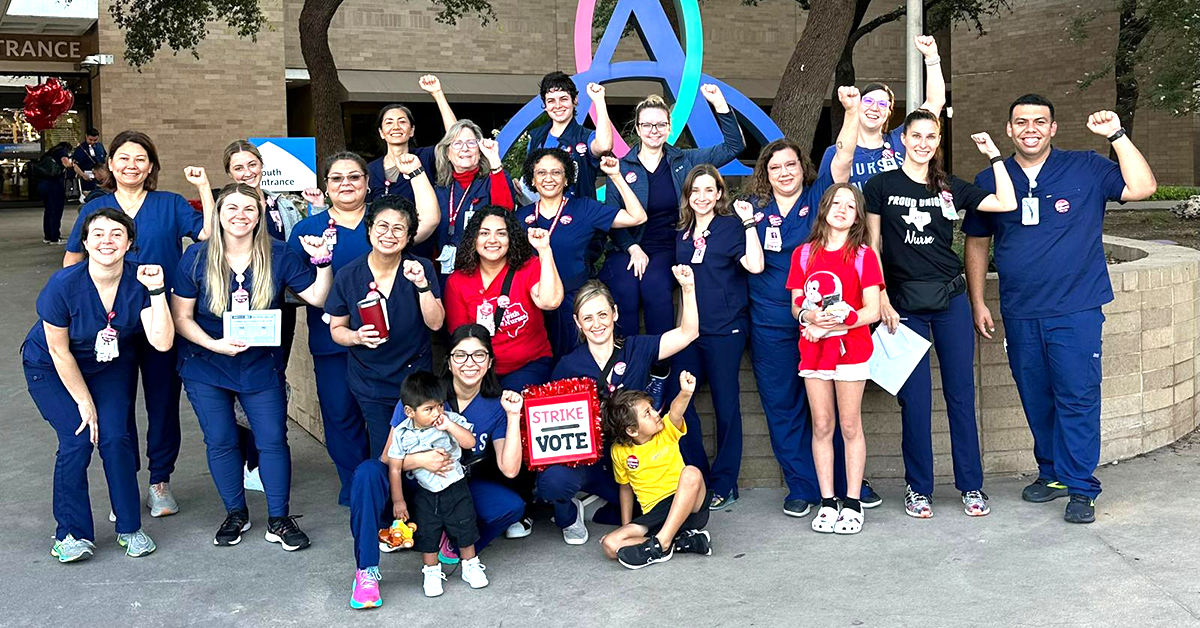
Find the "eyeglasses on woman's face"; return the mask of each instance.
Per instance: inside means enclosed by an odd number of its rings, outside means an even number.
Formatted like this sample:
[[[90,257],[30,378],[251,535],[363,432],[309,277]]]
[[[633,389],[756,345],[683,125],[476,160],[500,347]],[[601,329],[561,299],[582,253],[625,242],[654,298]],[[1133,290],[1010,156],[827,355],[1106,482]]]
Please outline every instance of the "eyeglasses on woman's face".
[[[336,186],[346,181],[356,185],[365,179],[365,175],[361,173],[356,172],[345,175],[335,174],[327,177],[327,181]]]
[[[482,350],[478,350],[471,352],[456,350],[449,354],[451,359],[454,364],[459,365],[465,364],[468,358],[477,364],[483,364],[489,357],[488,351]]]

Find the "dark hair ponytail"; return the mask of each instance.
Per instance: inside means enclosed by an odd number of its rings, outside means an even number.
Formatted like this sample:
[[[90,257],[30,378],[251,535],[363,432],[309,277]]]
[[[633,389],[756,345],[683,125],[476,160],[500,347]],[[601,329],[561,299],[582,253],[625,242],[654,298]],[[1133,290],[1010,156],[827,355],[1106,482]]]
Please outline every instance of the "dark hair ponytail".
[[[912,124],[918,121],[926,120],[934,123],[938,130],[938,145],[928,165],[927,188],[935,194],[950,189],[950,176],[946,170],[944,157],[942,149],[940,132],[941,128],[939,117],[928,110],[918,108],[906,116],[903,125],[903,134],[907,135]]]

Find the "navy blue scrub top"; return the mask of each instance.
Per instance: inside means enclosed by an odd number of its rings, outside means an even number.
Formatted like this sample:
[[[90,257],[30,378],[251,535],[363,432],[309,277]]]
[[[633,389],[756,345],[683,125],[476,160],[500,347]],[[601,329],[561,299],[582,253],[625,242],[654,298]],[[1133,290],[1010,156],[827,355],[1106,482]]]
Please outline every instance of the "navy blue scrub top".
[[[1038,199],[1039,224],[1022,225],[1022,208],[1012,212],[992,213],[967,210],[961,230],[968,236],[994,236],[994,259],[999,274],[1000,304],[1004,318],[1040,318],[1063,315],[1099,307],[1114,299],[1102,242],[1104,216],[1107,200],[1119,201],[1126,185],[1118,164],[1092,151],[1066,151],[1052,148],[1036,179],[1036,186],[1031,193],[1029,180],[1012,156],[1004,162],[1013,183],[1019,205],[1030,196]],[[990,168],[976,176],[975,185],[991,193],[996,189],[994,174]]]
[[[136,234],[135,247],[128,252],[125,260],[137,264],[152,264],[161,266],[165,274],[167,288],[171,287],[176,276],[176,269],[182,254],[182,238],[187,237],[195,240],[203,228],[203,214],[192,207],[185,198],[176,193],[160,191],[149,191],[134,219]],[[66,243],[66,251],[80,253],[84,251],[82,242],[85,237],[81,232],[84,219],[101,208],[110,208],[123,211],[114,194],[107,194],[87,203],[82,207]]]
[[[417,358],[431,355],[431,332],[426,325],[420,309],[419,296],[415,286],[403,276],[403,261],[414,259],[420,262],[430,283],[434,297],[441,298],[441,292],[432,265],[428,260],[403,253],[390,296],[386,299],[389,328],[389,336],[386,342],[374,349],[363,346],[349,347],[348,379],[350,389],[357,394],[379,401],[394,402],[399,396],[399,391],[406,368]],[[370,290],[369,286],[375,279],[368,264],[369,255],[364,255],[349,263],[336,273],[333,285],[325,304],[325,311],[331,316],[350,316],[349,328],[356,331],[363,323],[357,304]]]
[[[136,278],[137,264],[125,261],[113,305],[114,317],[110,325],[118,332],[119,356],[109,363],[96,362],[95,345],[98,332],[106,327],[108,314],[101,302],[98,292],[90,276],[87,262],[83,261],[53,274],[37,298],[36,307],[39,319],[27,334],[22,348],[23,362],[28,365],[49,368],[54,368],[42,322],[68,329],[70,349],[83,375],[87,376],[117,365],[132,369],[135,363],[134,337],[143,332],[140,315],[144,309],[150,307],[150,298],[147,290]]]
[[[381,196],[392,194],[401,196],[415,202],[415,197],[410,181],[401,176],[393,182],[387,180],[384,165],[384,156],[368,163],[369,190],[367,199],[368,203]],[[410,153],[416,156],[430,181],[436,181],[436,165],[434,147],[429,146],[410,149]]]
[[[272,347],[252,347],[233,357],[214,353],[180,337],[179,368],[181,377],[229,390],[248,393],[262,391],[283,383],[283,375],[277,349]],[[174,291],[179,297],[195,299],[194,320],[211,338],[218,339],[223,338],[223,320],[208,309],[204,278],[208,249],[207,241],[190,246],[181,260]],[[302,292],[315,282],[315,270],[308,260],[294,253],[284,243],[272,241],[272,277],[274,285],[274,298],[269,309],[277,309],[281,307],[286,289]],[[252,291],[253,279],[251,268],[244,270],[242,286],[248,291]],[[227,289],[230,296],[237,288],[236,273],[231,272]]]
[[[473,433],[476,438],[476,444],[471,450],[463,452],[461,461],[464,466],[473,465],[471,478],[481,477],[499,479],[503,477],[495,463],[494,441],[507,437],[507,414],[503,408],[499,398],[490,398],[477,395],[469,404],[458,412],[473,425]],[[448,400],[444,405],[445,411],[456,411]]]
[[[634,335],[626,338],[620,350],[618,359],[610,373],[606,392],[611,393],[623,388],[634,390],[645,390],[649,383],[651,366],[658,360],[661,335]],[[603,365],[598,365],[589,350],[588,346],[585,342],[560,359],[553,372],[552,380],[577,377],[589,377],[597,381],[602,395],[605,391],[605,385],[599,383]]]
[[[549,230],[553,224],[550,242],[556,266],[562,281],[565,293],[576,290],[586,282],[589,276],[586,259],[590,243],[597,234],[607,234],[621,208],[603,204],[591,198],[576,198],[567,200],[556,226],[553,218],[546,218],[537,212],[537,203],[524,206],[517,210],[516,217],[525,230],[535,227]]]
[[[900,168],[903,164],[905,156],[905,148],[901,140],[903,133],[903,125],[883,134],[884,145],[879,148],[865,148],[861,146],[856,146],[849,182],[862,190],[867,180],[879,173]],[[830,145],[825,151],[818,169],[818,177],[831,176],[831,162],[837,151],[836,145]],[[893,153],[894,168],[885,169],[889,164],[885,164],[884,155],[889,152]]]
[[[827,188],[833,184],[832,178],[826,174],[818,177],[814,184],[804,189],[786,218],[781,216],[778,205],[772,194],[767,205],[759,209],[756,198],[748,199],[756,208],[755,213],[756,227],[760,241],[764,246],[764,272],[757,274],[748,274],[747,279],[749,289],[751,322],[756,325],[796,330],[798,321],[791,313],[792,300],[786,282],[790,270],[793,251],[809,238],[817,215],[820,200]],[[778,221],[782,241],[781,250],[777,252],[766,249],[766,229]]]
[[[675,187],[669,164],[662,160],[655,171],[649,173],[648,200],[646,210],[648,217],[640,244],[645,253],[667,251],[672,248],[675,234],[675,227],[679,219],[680,196]]]
[[[335,273],[352,261],[370,252],[371,248],[366,229],[365,213],[363,218],[355,228],[351,229],[336,224],[337,241],[333,248],[332,269]],[[323,308],[307,305],[307,324],[309,332],[309,350],[312,355],[332,355],[346,352],[346,348],[334,342],[330,334],[328,320]],[[329,216],[326,210],[308,217],[296,224],[288,241],[288,247],[305,261],[309,255],[303,251],[299,238],[306,235],[321,237],[328,226]]]
[[[745,255],[745,230],[737,216],[715,216],[708,227],[706,238],[706,251],[700,264],[691,263],[695,250],[692,230],[678,231],[676,238],[676,263],[690,265],[694,273],[697,299],[700,315],[700,333],[706,335],[720,335],[745,332],[747,318],[748,300],[747,273],[740,263],[740,258]]]

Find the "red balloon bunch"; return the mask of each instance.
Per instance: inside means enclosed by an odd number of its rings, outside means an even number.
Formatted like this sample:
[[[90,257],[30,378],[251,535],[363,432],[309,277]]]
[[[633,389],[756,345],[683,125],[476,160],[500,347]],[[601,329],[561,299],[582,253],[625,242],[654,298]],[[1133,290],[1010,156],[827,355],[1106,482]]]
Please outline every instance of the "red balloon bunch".
[[[27,93],[24,102],[24,113],[26,118],[36,130],[43,131],[53,127],[57,118],[67,111],[73,106],[74,100],[73,94],[67,89],[55,78],[49,78],[43,85],[25,87]]]

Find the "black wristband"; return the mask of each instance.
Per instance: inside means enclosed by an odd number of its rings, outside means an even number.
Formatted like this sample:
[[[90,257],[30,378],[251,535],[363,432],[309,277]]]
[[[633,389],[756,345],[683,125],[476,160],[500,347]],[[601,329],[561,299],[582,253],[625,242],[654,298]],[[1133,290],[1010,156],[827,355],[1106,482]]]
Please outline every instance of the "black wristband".
[[[406,181],[410,180],[424,173],[423,165],[418,167],[410,173],[402,175]]]
[[[998,155],[991,158],[990,159],[990,164],[994,165],[998,163],[1000,163],[1004,161],[1004,157],[1002,155]]]
[[[332,257],[328,260],[323,262],[313,264],[318,268],[321,269],[328,267],[332,264]]]
[[[149,296],[157,296],[165,293],[166,291],[165,285],[156,289],[149,290]]]
[[[1106,138],[1110,143],[1115,141],[1126,135],[1126,132],[1124,128],[1120,128],[1120,129],[1111,135]]]
[[[753,218],[745,219],[742,224],[745,229],[754,228],[758,222]]]
[[[416,287],[417,293],[423,293],[430,292],[432,288],[431,283],[427,281],[426,286],[422,287]]]

